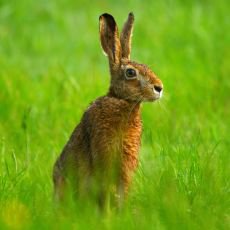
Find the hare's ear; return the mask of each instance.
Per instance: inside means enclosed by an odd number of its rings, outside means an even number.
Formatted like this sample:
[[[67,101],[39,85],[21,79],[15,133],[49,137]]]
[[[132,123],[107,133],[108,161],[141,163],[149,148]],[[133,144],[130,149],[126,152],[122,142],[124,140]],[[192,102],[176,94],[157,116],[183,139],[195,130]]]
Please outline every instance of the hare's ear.
[[[133,27],[134,21],[134,16],[132,12],[130,14],[129,12],[128,18],[123,27],[123,29],[121,33],[120,39],[122,52],[122,57],[130,59],[131,47],[131,40]]]
[[[106,14],[102,14],[99,18],[100,28],[99,27],[100,33],[100,38],[102,47],[105,53],[108,55],[110,63],[113,64],[118,64],[120,63],[121,55],[121,50],[119,37],[118,30],[116,23],[113,17],[109,14],[105,13]]]

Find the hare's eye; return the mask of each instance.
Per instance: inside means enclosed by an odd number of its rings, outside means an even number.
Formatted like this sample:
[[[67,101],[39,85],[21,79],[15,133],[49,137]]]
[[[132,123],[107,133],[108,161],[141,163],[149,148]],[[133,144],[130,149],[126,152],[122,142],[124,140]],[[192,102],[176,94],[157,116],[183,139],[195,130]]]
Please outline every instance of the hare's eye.
[[[131,79],[136,77],[137,76],[136,71],[135,69],[129,68],[127,69],[126,70],[125,74],[127,79]]]

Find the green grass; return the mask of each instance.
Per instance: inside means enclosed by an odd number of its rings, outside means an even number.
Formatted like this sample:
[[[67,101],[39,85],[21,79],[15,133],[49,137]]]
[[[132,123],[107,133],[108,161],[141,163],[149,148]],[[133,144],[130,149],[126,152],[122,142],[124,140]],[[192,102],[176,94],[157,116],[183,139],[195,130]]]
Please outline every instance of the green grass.
[[[0,229],[230,229],[230,196],[229,192],[230,166],[230,61],[229,4],[227,0],[211,1],[184,1],[180,0],[148,1],[83,1],[79,0],[63,1],[2,0],[0,4],[0,223]],[[92,207],[70,211],[66,217],[55,214],[52,199],[52,167],[74,127],[79,121],[84,110],[90,102],[107,91],[109,80],[108,64],[101,51],[98,33],[98,18],[101,13],[108,12],[114,15],[120,27],[126,18],[129,11],[133,11],[136,17],[133,41],[132,59],[148,64],[158,75],[164,83],[165,93],[161,102],[144,104],[142,110],[144,128],[140,156],[140,167],[136,173],[130,195],[124,210],[120,213],[113,212],[105,219]]]

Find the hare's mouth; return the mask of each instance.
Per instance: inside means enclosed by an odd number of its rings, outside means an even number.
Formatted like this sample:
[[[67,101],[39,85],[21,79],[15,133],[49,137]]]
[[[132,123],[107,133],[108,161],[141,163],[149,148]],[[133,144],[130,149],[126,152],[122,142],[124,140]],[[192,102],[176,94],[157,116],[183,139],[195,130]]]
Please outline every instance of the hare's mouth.
[[[162,90],[159,92],[154,89],[153,91],[154,95],[153,96],[154,100],[157,100],[161,98],[163,94],[163,90]]]
[[[155,92],[155,90],[153,90],[151,94],[147,96],[147,94],[143,99],[143,101],[148,102],[153,102],[160,99],[162,97],[163,91],[159,92]]]
[[[149,102],[153,102],[160,99],[162,97],[162,93],[158,93],[160,94],[153,94],[153,96],[149,98],[145,98],[144,101]]]

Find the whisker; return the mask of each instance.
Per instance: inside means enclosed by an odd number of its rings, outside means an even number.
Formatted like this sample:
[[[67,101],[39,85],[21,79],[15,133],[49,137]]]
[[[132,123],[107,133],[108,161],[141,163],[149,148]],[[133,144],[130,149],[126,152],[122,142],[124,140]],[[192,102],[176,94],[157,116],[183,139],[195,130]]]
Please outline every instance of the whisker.
[[[168,94],[163,92],[163,96],[161,100],[163,99],[164,101],[168,101],[170,97]]]
[[[169,113],[168,109],[166,107],[162,101],[160,100],[156,101],[158,102],[158,104],[164,112],[168,115]]]

